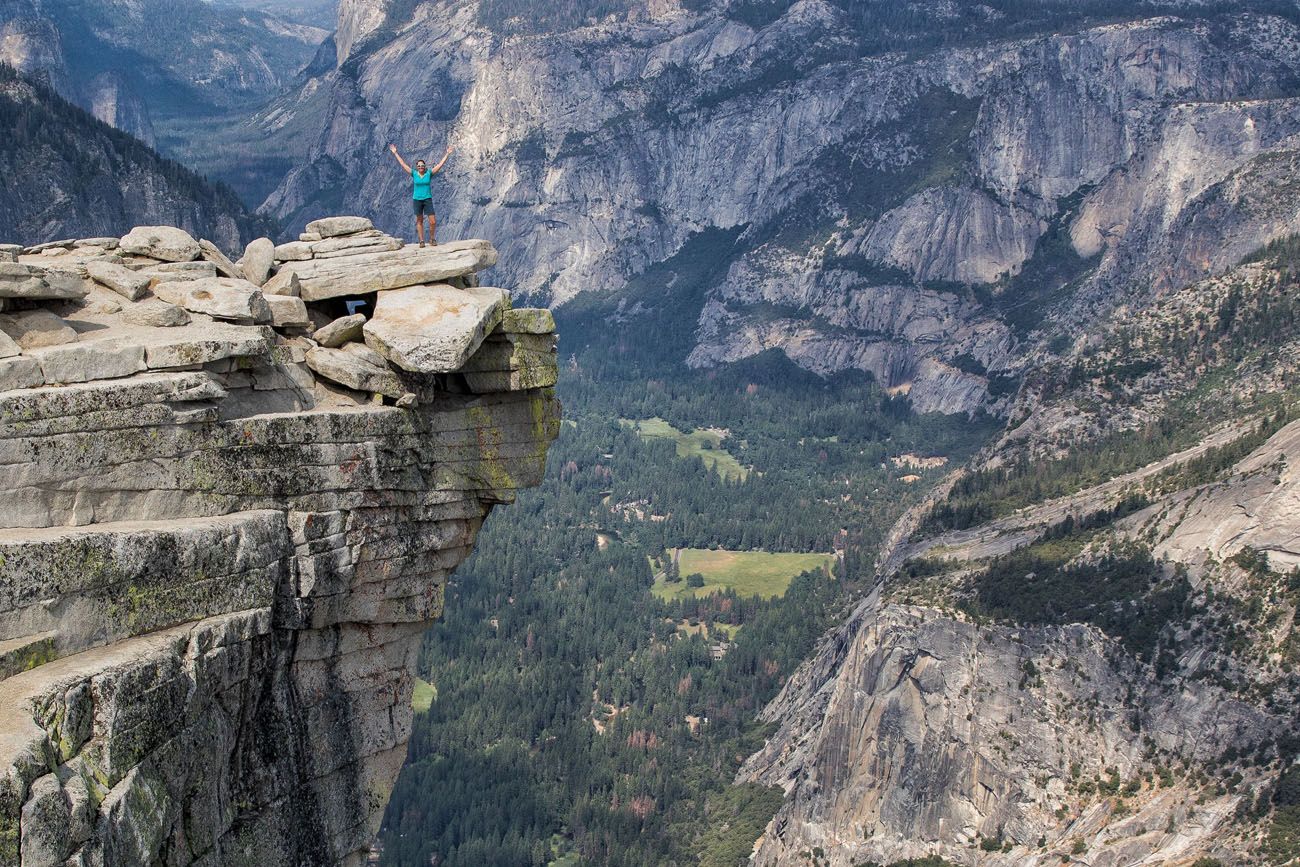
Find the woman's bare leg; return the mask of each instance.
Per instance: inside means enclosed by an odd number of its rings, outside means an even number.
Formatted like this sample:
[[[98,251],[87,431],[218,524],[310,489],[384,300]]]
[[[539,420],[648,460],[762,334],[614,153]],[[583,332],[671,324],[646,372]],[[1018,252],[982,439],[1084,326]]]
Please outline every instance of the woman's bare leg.
[[[437,245],[436,236],[437,219],[436,214],[430,214],[428,218],[429,222],[429,242],[434,245]]]
[[[415,219],[417,234],[420,246],[424,246],[425,240],[423,221],[421,217],[417,216]]]

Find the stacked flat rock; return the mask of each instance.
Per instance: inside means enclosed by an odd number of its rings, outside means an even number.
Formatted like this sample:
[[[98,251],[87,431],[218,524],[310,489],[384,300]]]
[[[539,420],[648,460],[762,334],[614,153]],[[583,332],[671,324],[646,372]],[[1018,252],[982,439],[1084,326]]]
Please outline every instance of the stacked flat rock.
[[[507,310],[504,315],[500,326],[485,340],[480,348],[460,369],[473,391],[508,391],[551,387],[557,383],[559,374],[554,320],[549,310]]]
[[[554,352],[554,322],[547,311],[516,311],[504,289],[478,286],[477,272],[496,262],[496,251],[487,241],[465,241],[421,248],[379,231],[364,217],[331,217],[311,222],[298,241],[276,246],[263,237],[250,243],[237,263],[210,242],[171,226],[139,226],[122,238],[67,239],[28,247],[0,245],[0,304],[12,308],[0,315],[0,390],[129,377],[145,371],[210,364],[283,345],[290,348],[289,375],[302,394],[311,392],[317,380],[330,383],[332,399],[351,391],[359,402],[388,399],[408,409],[435,385],[431,377],[461,372],[461,386],[481,394],[551,387],[558,375]],[[362,301],[361,311],[338,317],[339,299]]]
[[[50,269],[37,265],[14,262],[0,262],[0,298],[39,300],[71,300],[85,297],[87,291],[77,277],[66,272]]]
[[[234,263],[213,243],[204,239],[199,239],[199,243],[202,258],[211,263],[222,276],[239,279],[244,279],[245,275],[240,267]]]
[[[300,240],[275,247],[275,260],[281,274],[288,272],[296,275],[300,285],[300,294],[307,302],[440,282],[476,273],[496,263],[496,252],[487,241],[465,241],[420,248],[375,230],[368,222],[359,218],[331,218],[349,221],[333,224],[323,221],[309,224],[309,231],[302,237],[320,240]]]

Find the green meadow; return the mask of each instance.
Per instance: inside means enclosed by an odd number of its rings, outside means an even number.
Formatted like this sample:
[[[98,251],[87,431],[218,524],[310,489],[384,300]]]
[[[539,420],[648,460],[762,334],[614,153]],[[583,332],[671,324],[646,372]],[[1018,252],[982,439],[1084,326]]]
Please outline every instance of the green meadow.
[[[734,456],[722,447],[723,435],[711,430],[697,430],[687,433],[679,430],[660,417],[647,420],[635,421],[624,419],[622,423],[635,427],[642,437],[648,439],[668,439],[675,442],[677,456],[683,458],[699,457],[707,467],[716,471],[725,479],[746,479],[750,471],[738,462]]]
[[[656,579],[652,592],[666,600],[714,594],[730,588],[742,596],[756,595],[766,599],[783,596],[792,579],[803,572],[821,568],[830,569],[835,557],[829,554],[773,553],[758,551],[742,552],[721,550],[681,549],[679,559],[679,573],[682,580],[669,585],[661,576]],[[698,573],[705,579],[702,587],[687,587],[686,577]]]
[[[416,713],[424,713],[428,711],[436,698],[437,692],[435,685],[416,677],[412,697],[412,707]]]

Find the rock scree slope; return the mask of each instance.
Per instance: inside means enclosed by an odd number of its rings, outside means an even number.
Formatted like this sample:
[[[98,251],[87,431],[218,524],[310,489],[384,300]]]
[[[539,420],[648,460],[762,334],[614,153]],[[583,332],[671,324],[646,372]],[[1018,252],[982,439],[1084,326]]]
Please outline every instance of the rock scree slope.
[[[243,278],[243,264],[171,227],[137,227],[127,237],[87,239],[33,247],[0,244],[0,732],[0,865],[313,865],[362,863],[403,760],[411,723],[412,666],[421,634],[441,613],[446,578],[470,552],[486,514],[540,480],[549,444],[559,431],[554,324],[546,311],[512,310],[508,292],[478,285],[477,270],[496,260],[485,241],[420,250],[375,231],[366,221],[321,220],[290,249],[276,251],[263,288]],[[388,323],[385,341],[370,338],[370,316],[391,291],[471,298],[454,316]],[[325,300],[304,299],[295,274],[326,262],[309,283]],[[390,340],[408,348],[395,365]]]

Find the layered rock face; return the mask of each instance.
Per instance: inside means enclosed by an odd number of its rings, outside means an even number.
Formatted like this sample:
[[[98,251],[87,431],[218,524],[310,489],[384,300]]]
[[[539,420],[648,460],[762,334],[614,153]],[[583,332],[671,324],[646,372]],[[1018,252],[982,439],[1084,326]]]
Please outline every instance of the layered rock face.
[[[547,447],[559,430],[553,322],[546,311],[513,310],[504,291],[477,286],[475,271],[496,257],[489,244],[474,242],[471,262],[439,248],[391,250],[404,275],[375,290],[375,253],[332,256],[330,300],[304,302],[297,276],[277,257],[258,275],[255,246],[239,262],[168,227],[140,227],[124,238],[101,238],[40,249],[0,247],[0,356],[0,476],[0,857],[0,863],[29,865],[248,864],[360,864],[404,758],[411,719],[412,666],[420,635],[441,612],[446,577],[467,557],[486,514],[541,478]],[[389,295],[417,291],[464,297],[470,312],[405,324],[402,340],[429,349],[400,365],[367,331]],[[294,267],[374,241],[368,224],[338,219],[314,226]]]
[[[956,473],[895,527],[879,556],[877,588],[818,649],[763,714],[780,728],[743,769],[741,779],[782,786],[789,797],[756,846],[755,864],[785,864],[819,848],[828,866],[936,855],[963,865],[1087,865],[1283,863],[1293,856],[1271,818],[1281,780],[1296,772],[1295,718],[1300,707],[1297,520],[1300,484],[1291,465],[1300,443],[1300,426],[1285,409],[1294,397],[1300,340],[1291,324],[1296,295],[1290,253],[1282,252],[1164,296],[1149,308],[1118,315],[1069,363],[1045,366],[1017,400],[1007,432],[974,463],[978,470],[1013,467],[1012,476],[1052,478],[1062,458],[1092,467],[1068,495],[1015,501],[996,518],[940,530],[922,520],[962,482]],[[1144,441],[1137,431],[1176,430],[1179,447],[1149,463],[1097,454],[1101,443],[1116,454]],[[1106,477],[1106,467],[1136,467]]]
[[[343,3],[339,34],[354,34],[335,69],[322,72],[259,118],[269,135],[292,119],[313,118],[320,139],[263,208],[299,225],[330,206],[341,187],[347,205],[393,229],[403,225],[406,179],[379,156],[389,141],[415,148],[456,144],[439,200],[440,217],[462,234],[519,238],[499,266],[522,291],[556,304],[585,291],[633,286],[650,266],[691,274],[689,258],[706,257],[717,266],[688,300],[699,324],[690,364],[713,365],[775,348],[813,370],[867,369],[889,388],[910,389],[917,409],[950,411],[992,406],[989,381],[1020,367],[1025,339],[1006,320],[1053,316],[1070,335],[1110,308],[1230,267],[1254,247],[1298,228],[1285,181],[1296,146],[1297,31],[1292,24],[1259,13],[1203,19],[1191,4],[1169,4],[1181,15],[1006,40],[1011,23],[992,21],[959,50],[898,52],[873,46],[849,13],[854,5],[811,0],[765,4],[774,14],[739,14],[731,3],[653,3],[622,20],[562,33],[505,37],[484,25],[478,4],[428,1],[414,6]],[[730,229],[729,240],[698,250],[707,229]],[[908,4],[932,10],[940,27],[947,4]]]

